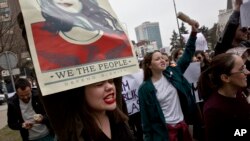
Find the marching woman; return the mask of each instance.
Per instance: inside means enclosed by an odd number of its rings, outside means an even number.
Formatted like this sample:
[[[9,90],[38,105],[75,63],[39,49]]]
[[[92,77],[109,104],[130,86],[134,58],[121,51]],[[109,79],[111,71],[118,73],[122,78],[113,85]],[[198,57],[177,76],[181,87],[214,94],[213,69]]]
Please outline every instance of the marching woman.
[[[196,108],[194,98],[191,93],[191,86],[188,82],[184,77],[183,74],[189,65],[192,60],[195,50],[196,35],[198,30],[199,24],[195,21],[192,26],[192,31],[185,49],[184,53],[181,58],[179,58],[177,62],[177,66],[166,66],[166,62],[163,57],[162,53],[156,51],[147,54],[144,58],[143,66],[144,74],[144,81],[139,90],[139,98],[141,114],[143,131],[145,136],[144,141],[191,141],[192,138],[188,130],[188,125],[185,123],[191,121],[192,113],[194,113]]]

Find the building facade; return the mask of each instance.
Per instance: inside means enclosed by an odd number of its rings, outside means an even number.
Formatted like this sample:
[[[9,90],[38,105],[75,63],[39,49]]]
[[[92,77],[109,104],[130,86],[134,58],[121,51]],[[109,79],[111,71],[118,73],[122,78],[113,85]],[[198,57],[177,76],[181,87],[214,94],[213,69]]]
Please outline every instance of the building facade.
[[[143,58],[146,54],[148,52],[152,52],[156,50],[158,50],[156,41],[140,40],[142,41],[138,42],[135,46],[134,44],[135,47],[135,51],[137,55],[138,58]]]
[[[11,20],[10,11],[10,6],[9,8],[7,0],[0,0],[0,22],[2,23],[3,22],[7,22]]]
[[[18,62],[16,68],[23,68],[23,67],[27,62],[27,58],[31,58],[28,51],[28,47],[25,42],[25,41],[22,36],[22,32],[18,24],[17,15],[21,12],[20,8],[19,1],[15,0],[0,0],[0,49],[0,54],[5,52],[8,51],[12,52],[17,55]],[[1,73],[4,69],[0,67],[0,71]],[[0,72],[0,79],[2,77]]]
[[[229,18],[233,12],[233,2],[235,1],[231,0],[227,0],[227,9],[219,10],[218,21],[217,33],[218,39],[222,34],[224,29]]]
[[[147,40],[151,42],[155,42],[157,43],[157,47],[158,49],[162,48],[162,41],[160,31],[159,23],[157,22],[145,22],[135,28],[136,35],[137,41],[138,42],[145,40]]]

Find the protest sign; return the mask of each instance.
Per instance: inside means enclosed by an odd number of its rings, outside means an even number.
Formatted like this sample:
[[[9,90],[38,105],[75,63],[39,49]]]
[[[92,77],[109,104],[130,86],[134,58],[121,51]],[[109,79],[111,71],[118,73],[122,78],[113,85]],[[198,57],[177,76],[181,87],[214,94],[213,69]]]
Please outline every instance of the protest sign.
[[[140,86],[143,81],[143,70],[140,70],[139,72],[132,74],[124,76],[123,75],[122,82],[122,94],[127,106],[128,114],[131,115],[136,113],[140,111],[139,105],[138,90]]]
[[[196,50],[200,50],[203,51],[208,50],[207,42],[203,34],[202,33],[198,33],[197,35],[196,46]],[[183,39],[184,37],[184,41],[186,44],[188,40],[190,35],[188,34],[182,34]]]
[[[249,27],[250,25],[250,1],[247,2],[242,4],[240,9],[240,13],[241,25],[243,27]]]
[[[36,0],[32,1],[28,0],[20,0],[21,9],[25,23],[29,46],[37,78],[42,94],[43,95],[47,95],[97,82],[125,75],[138,71],[138,63],[133,49],[131,43],[111,7],[108,0],[83,0],[76,1],[72,0],[65,2],[54,0]]]
[[[187,69],[184,74],[184,76],[188,81],[191,84],[192,88],[192,93],[194,94],[196,102],[200,102],[203,101],[199,96],[198,94],[197,85],[198,80],[201,74],[200,62],[192,62],[194,63],[190,63],[189,67]]]
[[[184,74],[184,77],[189,81],[187,82],[192,83],[197,82],[199,77],[201,73],[200,62],[192,62],[194,63],[190,63],[190,64],[186,70]]]

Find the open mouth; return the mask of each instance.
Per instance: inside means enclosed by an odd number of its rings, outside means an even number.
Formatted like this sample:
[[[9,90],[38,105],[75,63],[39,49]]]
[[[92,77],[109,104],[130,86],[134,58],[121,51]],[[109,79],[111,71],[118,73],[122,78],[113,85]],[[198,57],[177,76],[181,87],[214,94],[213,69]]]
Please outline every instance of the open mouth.
[[[161,64],[161,67],[165,67],[167,65],[165,64]]]
[[[115,96],[113,92],[112,94],[110,94],[104,97],[104,102],[107,104],[112,104],[116,102]]]

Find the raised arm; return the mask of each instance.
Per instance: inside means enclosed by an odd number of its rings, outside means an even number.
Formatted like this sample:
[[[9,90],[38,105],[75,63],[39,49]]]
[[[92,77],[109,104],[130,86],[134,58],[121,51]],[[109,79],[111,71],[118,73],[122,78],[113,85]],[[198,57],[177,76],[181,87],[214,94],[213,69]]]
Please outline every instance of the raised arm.
[[[192,58],[195,52],[195,47],[196,39],[197,39],[196,35],[198,31],[199,23],[195,21],[194,21],[192,25],[191,24],[192,30],[190,36],[186,45],[185,48],[183,55],[177,62],[177,65],[181,70],[183,74],[187,68],[192,60]]]
[[[235,0],[234,6],[234,10],[227,23],[223,31],[223,33],[222,35],[217,42],[214,50],[216,55],[226,52],[228,49],[232,48],[232,43],[237,29],[239,25],[240,19],[240,7],[242,3],[242,0]]]

